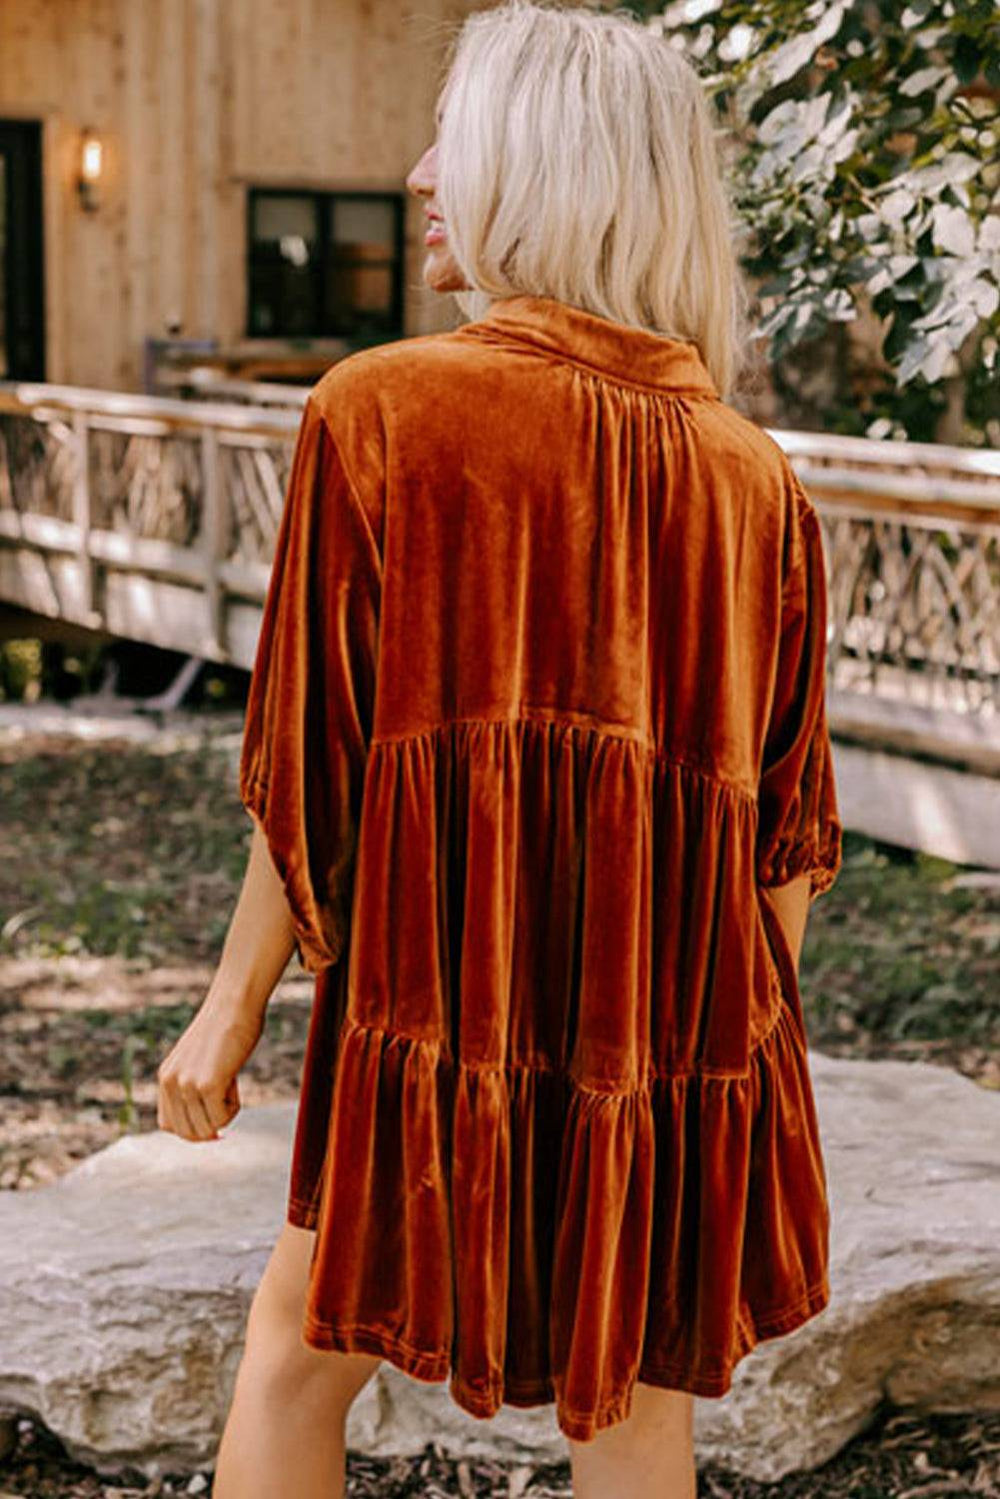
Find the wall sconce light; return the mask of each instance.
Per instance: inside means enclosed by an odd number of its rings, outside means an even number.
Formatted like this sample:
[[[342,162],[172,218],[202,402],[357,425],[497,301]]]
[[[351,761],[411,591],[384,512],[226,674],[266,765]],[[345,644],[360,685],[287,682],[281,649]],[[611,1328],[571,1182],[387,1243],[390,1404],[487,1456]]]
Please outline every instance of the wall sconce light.
[[[94,212],[100,205],[100,188],[103,165],[103,145],[101,139],[95,131],[88,127],[81,132],[79,147],[79,159],[77,187],[81,203],[84,209]]]

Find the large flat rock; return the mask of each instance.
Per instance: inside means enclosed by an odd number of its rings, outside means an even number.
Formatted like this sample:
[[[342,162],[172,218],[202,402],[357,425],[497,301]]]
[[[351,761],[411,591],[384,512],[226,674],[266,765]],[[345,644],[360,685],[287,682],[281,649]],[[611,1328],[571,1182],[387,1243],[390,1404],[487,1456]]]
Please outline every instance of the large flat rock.
[[[149,1474],[211,1466],[230,1399],[249,1303],[283,1219],[295,1105],[245,1108],[218,1142],[193,1144],[159,1131],[122,1138],[49,1186],[0,1194],[0,1409],[36,1414],[81,1459],[109,1471],[128,1462]],[[868,1423],[881,1399],[943,1412],[1000,1406],[1000,1097],[949,1071],[924,1064],[844,1061],[809,1053],[830,1186],[832,1221],[832,1303],[801,1329],[759,1345],[737,1368],[728,1396],[694,1402],[698,1454],[765,1481],[823,1462]],[[541,1461],[566,1458],[552,1405],[529,1409],[507,1406],[491,1421],[470,1416],[451,1401],[446,1384],[413,1380],[386,1361],[354,1405],[348,1427],[348,1445],[375,1454],[418,1451],[430,1435],[455,1452]]]

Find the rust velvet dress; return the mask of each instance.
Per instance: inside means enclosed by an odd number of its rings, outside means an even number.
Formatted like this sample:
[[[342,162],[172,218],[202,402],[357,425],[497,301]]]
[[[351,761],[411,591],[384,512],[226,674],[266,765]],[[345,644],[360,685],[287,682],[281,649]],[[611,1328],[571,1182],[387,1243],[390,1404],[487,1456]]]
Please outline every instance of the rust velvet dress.
[[[777,442],[721,400],[695,345],[624,327],[546,296],[515,295],[461,328],[354,351],[310,388],[295,446],[248,701],[240,773],[240,797],[265,832],[291,908],[299,957],[316,980],[291,1167],[287,1219],[316,1231],[302,1336],[315,1348],[373,1352],[418,1379],[438,1381],[474,1416],[554,1401],[559,1429],[579,1441],[628,1416],[635,1381],[717,1397],[728,1391],[734,1366],[757,1342],[795,1329],[827,1305],[829,1208],[800,995],[790,948],[761,888],[809,874],[811,899],[830,887],[840,868],[842,840],[825,709],[826,580],[818,515]]]

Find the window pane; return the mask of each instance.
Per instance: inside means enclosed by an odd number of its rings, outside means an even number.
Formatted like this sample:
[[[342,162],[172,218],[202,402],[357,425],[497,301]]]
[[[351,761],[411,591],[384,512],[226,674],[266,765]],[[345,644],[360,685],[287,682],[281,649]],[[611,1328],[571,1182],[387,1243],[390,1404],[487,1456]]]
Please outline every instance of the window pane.
[[[253,235],[251,250],[251,330],[261,334],[317,334],[320,330],[316,274],[318,246],[317,204],[312,196],[265,195],[254,198]]]
[[[317,237],[317,206],[313,197],[275,196],[258,196],[255,200],[254,235],[256,241],[278,241],[283,236],[298,236],[314,244]]]
[[[394,241],[394,215],[391,201],[384,199],[361,199],[341,198],[331,204],[331,239],[341,246],[349,246],[359,250],[374,246],[379,247],[383,256],[391,253]]]
[[[395,213],[393,199],[344,197],[331,200],[330,240],[325,279],[328,317],[332,326],[346,333],[366,334],[395,333],[394,316]]]
[[[380,326],[392,313],[393,278],[391,266],[350,263],[338,264],[333,249],[326,283],[329,301],[335,319],[347,326],[356,327],[365,325]]]

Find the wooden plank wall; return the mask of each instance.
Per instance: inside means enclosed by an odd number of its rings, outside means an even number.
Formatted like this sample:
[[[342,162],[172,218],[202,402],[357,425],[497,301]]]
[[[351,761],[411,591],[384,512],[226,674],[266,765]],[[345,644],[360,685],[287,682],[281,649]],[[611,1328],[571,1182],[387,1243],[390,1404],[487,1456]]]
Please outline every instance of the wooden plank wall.
[[[449,32],[480,0],[0,0],[0,117],[44,122],[44,226],[46,257],[47,377],[50,381],[115,389],[141,388],[143,338],[167,333],[167,319],[180,318],[183,336],[234,341],[245,335],[245,192],[248,184],[402,190],[407,173],[433,137],[433,109]],[[423,221],[419,203],[407,194],[405,332],[418,334],[454,324],[454,303],[421,285]],[[74,185],[79,130],[88,124],[101,131],[105,146],[103,206],[92,215],[80,208]]]

